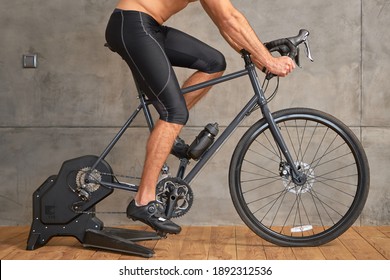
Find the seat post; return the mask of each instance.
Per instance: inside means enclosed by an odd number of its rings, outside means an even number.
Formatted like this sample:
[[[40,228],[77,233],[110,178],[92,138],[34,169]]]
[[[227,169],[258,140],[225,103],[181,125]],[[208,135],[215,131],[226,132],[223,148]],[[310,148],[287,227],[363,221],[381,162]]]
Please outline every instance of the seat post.
[[[250,55],[251,55],[250,52],[246,51],[248,50],[243,49],[240,51],[245,62],[245,65],[246,67],[252,64],[252,61]]]

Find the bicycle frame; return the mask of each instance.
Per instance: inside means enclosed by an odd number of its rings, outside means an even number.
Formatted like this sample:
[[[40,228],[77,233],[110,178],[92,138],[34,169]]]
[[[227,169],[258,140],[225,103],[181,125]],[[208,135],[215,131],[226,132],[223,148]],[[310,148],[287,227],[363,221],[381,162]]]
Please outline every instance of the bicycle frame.
[[[220,148],[247,116],[260,109],[259,117],[241,137],[232,156],[229,171],[229,190],[233,205],[242,221],[258,236],[279,246],[317,246],[327,243],[345,232],[358,218],[367,199],[370,178],[368,161],[362,145],[352,131],[338,119],[326,113],[308,108],[292,108],[271,113],[267,103],[274,95],[266,98],[249,53],[241,50],[245,65],[243,70],[188,87],[181,90],[184,94],[248,75],[253,89],[253,95],[216,140],[186,172],[191,157],[181,153],[177,153],[180,158],[176,176],[168,174],[169,168],[167,164],[162,165],[160,180],[156,186],[156,200],[164,209],[162,215],[167,219],[183,216],[191,208],[194,198],[190,184],[210,159]],[[50,175],[33,194],[33,220],[26,249],[32,250],[45,245],[51,237],[61,235],[74,236],[86,247],[97,248],[148,257],[153,256],[154,251],[133,242],[148,240],[157,240],[167,235],[147,221],[157,232],[110,228],[105,228],[103,222],[97,218],[95,205],[117,189],[138,192],[139,186],[125,182],[119,182],[117,178],[141,179],[137,177],[117,175],[105,159],[142,109],[150,131],[154,125],[149,105],[153,105],[136,83],[140,103],[100,156],[87,155],[64,161],[57,175]],[[308,30],[300,29],[298,36],[275,40],[265,44],[268,50],[293,57],[298,64],[298,45],[305,43],[308,58],[312,60],[307,42]],[[266,81],[273,76],[267,72]],[[102,212],[107,214],[124,212]],[[132,218],[127,209],[127,217]]]
[[[189,184],[201,170],[208,161],[219,149],[231,135],[240,124],[251,112],[255,105],[259,105],[264,118],[267,120],[271,132],[282,153],[285,157],[291,169],[294,181],[299,185],[302,179],[300,174],[296,167],[279,130],[276,125],[267,104],[267,101],[259,81],[255,67],[251,60],[250,55],[247,51],[243,50],[242,55],[245,62],[245,69],[220,77],[182,89],[183,94],[211,86],[248,75],[254,91],[254,95],[247,103],[216,140],[197,162],[188,174],[184,177],[185,170],[189,160],[182,159],[178,170],[177,177],[179,177]],[[139,95],[140,103],[136,109],[119,131],[110,143],[105,149],[91,169],[94,170],[97,166],[109,153],[124,133],[141,110],[143,110],[149,129],[153,129],[153,122],[150,111],[148,106],[152,104],[137,87]],[[112,188],[116,188],[131,191],[138,191],[138,185],[116,182],[112,183],[106,182],[99,182],[104,186]]]

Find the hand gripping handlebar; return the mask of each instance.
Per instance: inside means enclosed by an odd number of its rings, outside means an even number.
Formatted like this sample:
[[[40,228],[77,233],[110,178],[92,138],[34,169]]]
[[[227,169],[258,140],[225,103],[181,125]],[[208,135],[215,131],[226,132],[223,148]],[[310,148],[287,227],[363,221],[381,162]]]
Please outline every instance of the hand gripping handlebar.
[[[300,62],[300,55],[299,57],[300,52],[299,45],[304,43],[306,56],[312,61],[313,61],[308,41],[309,32],[305,29],[301,29],[298,35],[293,37],[279,39],[272,41],[268,42],[264,44],[271,53],[277,51],[280,55],[284,56],[288,56],[293,59],[298,66],[301,67]],[[267,80],[271,79],[274,75],[271,73],[267,73]]]

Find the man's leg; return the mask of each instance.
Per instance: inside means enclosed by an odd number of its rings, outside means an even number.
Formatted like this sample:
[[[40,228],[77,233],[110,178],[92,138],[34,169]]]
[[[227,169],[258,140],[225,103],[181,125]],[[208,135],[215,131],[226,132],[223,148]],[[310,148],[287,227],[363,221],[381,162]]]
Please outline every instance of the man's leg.
[[[147,144],[145,161],[140,186],[135,198],[137,205],[146,205],[151,201],[155,200],[155,190],[161,169],[170,153],[174,141],[179,134],[183,126],[178,124],[170,123],[158,119],[150,136]],[[198,83],[207,81],[214,78],[221,76],[224,72],[209,74],[198,71],[193,74],[184,84],[183,87],[187,87]],[[188,93],[184,95],[188,109],[192,108],[209,90],[210,88],[203,89]]]
[[[193,74],[193,75],[189,77],[185,83],[183,84],[183,88],[187,87],[216,78],[222,76],[222,75],[224,71],[219,72],[210,74],[203,72],[198,71]],[[184,96],[186,103],[188,109],[190,109],[209,91],[211,87],[207,87],[207,88],[202,89],[192,92],[190,92],[184,95]]]
[[[141,182],[139,188],[134,200],[132,200],[127,208],[127,216],[135,220],[139,220],[149,225],[156,230],[164,232],[178,234],[181,230],[180,226],[164,218],[164,209],[162,205],[156,201],[156,192],[155,190],[159,174],[163,165],[171,150],[174,141],[183,125],[176,124],[167,122],[162,120],[158,120],[149,138],[147,145],[146,157]]]
[[[171,233],[179,233],[182,228],[170,221],[160,217],[161,213],[158,209],[158,204],[154,202],[156,198],[156,186],[161,169],[172,149],[173,144],[182,129],[183,125],[179,124],[171,123],[159,119],[156,123],[149,137],[146,150],[146,156],[143,170],[142,177],[138,191],[134,199],[129,205],[127,211],[128,217],[145,222],[155,229]],[[197,71],[184,83],[183,88],[221,76],[224,72],[209,74]],[[211,88],[205,88],[185,95],[185,99],[188,109],[192,108],[207,92]]]
[[[222,76],[224,71],[222,71],[210,74],[201,71],[197,71],[187,79],[187,81],[183,84],[183,88],[185,88],[203,82]],[[187,93],[183,95],[188,109],[189,110],[199,101],[201,100],[210,89],[212,87],[208,87],[199,90]],[[189,145],[185,143],[182,139],[178,137],[175,142],[171,153],[179,158],[186,157],[188,152]]]
[[[173,144],[183,125],[166,122],[162,120],[158,120],[156,123],[147,143],[146,152],[146,156],[140,186],[135,198],[137,205],[146,205],[151,201],[156,199],[156,195],[155,190],[161,169],[170,153]]]
[[[171,151],[174,141],[179,134],[183,126],[178,124],[170,123],[162,120],[158,120],[148,140],[146,150],[146,156],[140,186],[135,198],[137,205],[146,205],[151,201],[155,200],[156,195],[155,190],[161,169]],[[221,76],[224,72],[209,74],[198,71],[193,74],[184,84],[183,87],[187,87],[198,83],[207,81],[214,78]],[[192,108],[209,90],[210,88],[203,89],[188,93],[184,95],[188,109]]]

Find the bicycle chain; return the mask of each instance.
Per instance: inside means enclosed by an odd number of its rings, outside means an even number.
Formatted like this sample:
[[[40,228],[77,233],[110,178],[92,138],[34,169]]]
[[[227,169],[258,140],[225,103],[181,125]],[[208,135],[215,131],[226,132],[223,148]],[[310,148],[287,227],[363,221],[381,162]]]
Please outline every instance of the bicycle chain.
[[[126,214],[126,212],[122,211],[123,212],[115,211],[80,211],[74,210],[73,212],[77,214],[89,214],[87,215],[96,214]]]
[[[100,173],[101,175],[106,176],[111,176],[117,178],[135,179],[139,180],[142,178],[140,177],[133,176],[127,175],[116,174],[110,173],[102,173],[104,172]]]
[[[184,184],[188,192],[184,199],[185,199],[186,203],[186,210],[182,210],[178,212],[175,212],[173,217],[176,218],[181,216],[188,212],[188,211],[191,207],[193,202],[193,194],[191,188],[183,182],[177,178],[163,177],[162,177],[157,186],[163,187],[159,185],[163,183],[167,180],[173,180]],[[127,212],[121,211],[122,212],[116,211],[78,211],[77,208],[77,203],[74,203],[72,208],[75,213],[78,214],[86,214],[90,215],[99,214],[124,214]],[[106,173],[102,172],[98,174],[101,176],[112,176],[116,178],[119,177],[119,178],[136,179],[141,179],[141,178],[133,176],[116,174]],[[79,203],[83,203],[85,201],[79,201]],[[160,195],[160,199],[162,198]]]
[[[89,214],[87,215],[96,214],[126,214],[126,212],[124,211],[118,212],[120,211],[80,211],[73,209],[74,213],[79,214]],[[134,179],[140,180],[142,178],[140,177],[132,176],[128,175],[116,174],[110,173],[100,172],[98,173],[102,176],[111,176],[115,178],[119,178]]]

